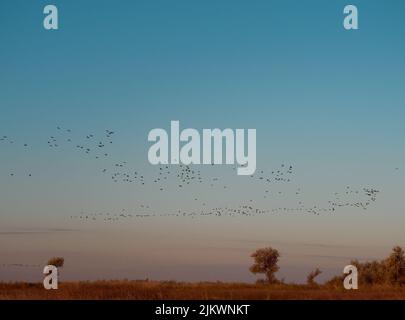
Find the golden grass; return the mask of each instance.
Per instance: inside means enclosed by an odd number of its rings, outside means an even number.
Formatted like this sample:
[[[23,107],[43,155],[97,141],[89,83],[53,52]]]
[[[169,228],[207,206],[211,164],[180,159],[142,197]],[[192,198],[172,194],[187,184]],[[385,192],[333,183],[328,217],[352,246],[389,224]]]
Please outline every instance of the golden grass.
[[[286,284],[269,285],[255,284],[211,282],[191,283],[186,283],[170,281],[107,281],[85,282],[60,282],[58,290],[44,290],[42,283],[0,283],[0,300],[23,300],[28,299],[41,300],[45,299],[60,300],[115,300],[119,299],[128,300],[234,300],[247,300],[362,300],[366,299],[379,300],[396,299],[405,300],[405,288],[381,286],[365,287],[355,291],[347,291],[342,288],[337,288],[322,286],[292,285]]]

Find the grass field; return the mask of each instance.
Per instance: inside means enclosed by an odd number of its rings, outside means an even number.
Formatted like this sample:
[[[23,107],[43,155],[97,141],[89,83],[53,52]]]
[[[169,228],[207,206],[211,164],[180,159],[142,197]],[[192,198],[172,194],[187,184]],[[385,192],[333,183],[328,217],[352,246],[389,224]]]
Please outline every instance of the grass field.
[[[215,282],[217,283],[186,283],[166,281],[98,281],[96,282],[69,282],[59,283],[59,290],[44,290],[42,283],[0,283],[0,300],[29,299],[39,300],[46,299],[69,300],[112,300],[116,299],[135,300],[181,300],[185,299],[196,300],[214,300],[218,299],[231,300],[245,299],[250,300],[355,300],[371,299],[375,300],[384,299],[398,299],[405,300],[405,287],[391,287],[381,286],[365,287],[355,291],[347,291],[342,288],[336,288],[324,286],[291,285],[285,284],[271,285]]]

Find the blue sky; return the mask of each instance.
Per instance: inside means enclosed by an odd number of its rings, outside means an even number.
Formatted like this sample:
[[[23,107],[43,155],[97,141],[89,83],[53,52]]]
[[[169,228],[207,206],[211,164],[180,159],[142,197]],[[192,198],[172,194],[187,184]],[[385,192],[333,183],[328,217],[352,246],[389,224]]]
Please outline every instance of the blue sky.
[[[128,232],[128,239],[138,239],[139,231],[152,252],[158,248],[161,234],[166,232],[167,242],[174,252],[195,252],[211,236],[215,248],[233,264],[248,264],[246,252],[235,257],[225,249],[243,231],[245,241],[278,242],[291,244],[318,243],[389,248],[396,243],[405,244],[405,238],[400,231],[404,225],[402,197],[404,152],[405,50],[405,4],[400,1],[358,1],[360,30],[347,32],[342,25],[345,1],[109,1],[52,1],[59,9],[59,31],[46,31],[42,26],[44,1],[6,1],[0,3],[0,135],[12,136],[16,144],[0,144],[0,228],[6,230],[67,227],[78,232],[74,240],[65,233],[54,240],[67,255],[70,241],[86,244],[96,257],[104,233]],[[68,217],[82,212],[136,210],[140,203],[151,203],[159,212],[180,207],[193,208],[192,196],[197,192],[214,206],[222,202],[230,205],[237,200],[262,194],[262,186],[247,184],[246,179],[231,177],[225,168],[215,171],[236,190],[222,194],[202,188],[183,193],[171,189],[162,194],[153,189],[114,183],[100,173],[104,165],[82,156],[65,144],[55,151],[46,147],[49,136],[58,134],[56,126],[72,129],[73,140],[78,141],[90,133],[102,135],[105,129],[115,130],[114,145],[110,151],[116,157],[110,162],[127,161],[129,166],[152,174],[156,170],[147,163],[147,133],[155,127],[169,128],[170,120],[180,120],[181,127],[206,128],[257,128],[257,168],[272,171],[283,163],[294,165],[294,184],[290,186],[275,186],[273,190],[301,188],[307,190],[304,200],[311,204],[326,203],[329,195],[350,185],[357,188],[374,187],[382,191],[379,200],[366,214],[348,208],[332,218],[300,216],[238,218],[215,220],[160,219],[155,222],[135,222],[123,225],[85,224],[70,221]],[[35,248],[29,247],[30,235],[1,235],[11,246],[0,245],[0,252],[8,262],[24,260],[22,252],[29,252],[40,260],[54,252],[46,249],[48,233],[42,233]],[[312,262],[291,254],[284,264],[299,268]],[[192,232],[185,239],[187,249],[180,244],[181,231],[198,229],[202,236],[193,242]],[[206,249],[210,273],[219,264],[210,250]],[[279,201],[257,199],[257,205],[268,208],[279,205]],[[282,199],[284,206],[296,206],[296,198]],[[169,257],[166,261],[181,269],[185,265]],[[151,276],[164,278],[171,276],[157,270]],[[117,251],[113,245],[102,244],[110,254]],[[21,253],[13,245],[16,236],[20,238]],[[140,255],[144,261],[155,261],[147,252]],[[370,249],[368,256],[372,257],[383,252]],[[327,267],[339,269],[341,264],[332,263]],[[246,279],[241,270],[234,278]],[[275,235],[270,237],[263,225],[268,227]],[[117,276],[129,276],[127,271],[117,272]],[[354,230],[347,231],[347,225],[351,221]],[[11,247],[16,255],[5,255]],[[27,172],[33,172],[33,179],[26,178]],[[167,259],[164,255],[156,254],[156,259]],[[153,264],[144,262],[146,271]],[[204,277],[202,272],[190,278]],[[21,147],[26,141],[30,150]],[[342,232],[347,232],[347,238],[341,238]],[[173,277],[182,278],[178,271]],[[166,224],[172,227],[164,232]]]

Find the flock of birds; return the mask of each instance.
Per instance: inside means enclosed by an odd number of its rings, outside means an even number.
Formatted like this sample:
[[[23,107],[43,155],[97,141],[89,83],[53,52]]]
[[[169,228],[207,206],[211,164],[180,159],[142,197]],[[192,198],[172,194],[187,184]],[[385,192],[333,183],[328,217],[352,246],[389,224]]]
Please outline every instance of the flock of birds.
[[[365,210],[375,201],[379,191],[372,188],[366,188],[354,189],[349,186],[342,192],[335,192],[326,205],[306,205],[299,197],[302,193],[301,188],[296,188],[290,193],[297,198],[293,207],[283,206],[274,207],[275,203],[265,204],[266,208],[255,206],[257,198],[266,199],[286,193],[275,186],[279,183],[289,184],[292,180],[293,170],[293,165],[281,164],[279,168],[270,171],[258,170],[242,183],[251,183],[246,186],[246,190],[255,192],[255,197],[251,197],[237,205],[209,207],[207,200],[202,199],[201,190],[196,192],[191,198],[197,209],[193,210],[177,210],[170,213],[160,213],[156,210],[151,210],[151,205],[143,204],[137,209],[123,209],[118,212],[99,212],[85,213],[69,216],[73,220],[115,222],[125,219],[172,216],[177,217],[218,216],[246,216],[261,215],[271,213],[304,213],[318,215],[324,213],[333,213],[339,209],[347,207],[357,208]],[[90,134],[77,138],[70,129],[57,126],[54,134],[49,136],[46,142],[49,149],[57,149],[68,146],[84,157],[100,162],[97,167],[103,175],[107,175],[113,183],[125,183],[136,184],[141,187],[151,185],[158,191],[180,192],[184,190],[189,190],[193,186],[201,186],[202,190],[210,190],[216,194],[226,189],[231,192],[234,185],[228,182],[220,175],[204,174],[197,166],[181,165],[158,165],[153,175],[131,168],[128,162],[114,159],[112,147],[116,135],[114,131],[107,129],[100,135]],[[9,136],[5,135],[0,137],[0,143],[17,144],[26,149],[30,149],[30,144],[26,142],[19,143]],[[17,176],[18,171],[12,170],[9,174],[12,178]],[[34,173],[24,170],[24,176],[32,177]],[[270,210],[268,206],[274,206]],[[258,194],[257,190],[261,190]]]
[[[255,207],[251,198],[248,204],[243,204],[235,207],[229,206],[208,208],[204,208],[207,204],[203,202],[203,208],[197,210],[179,210],[169,213],[160,213],[154,212],[149,205],[142,205],[138,208],[131,210],[123,209],[119,212],[99,212],[87,213],[81,212],[80,214],[70,216],[70,219],[85,221],[94,221],[115,222],[135,218],[171,217],[183,217],[214,216],[218,217],[223,216],[252,216],[273,213],[299,213],[319,215],[323,213],[332,213],[341,208],[346,207],[359,208],[365,210],[374,202],[379,191],[375,189],[370,189],[364,188],[361,190],[352,190],[349,186],[346,191],[341,194],[336,192],[333,200],[328,201],[328,206],[306,206],[300,201],[298,207],[280,207],[269,209]],[[352,193],[363,196],[363,201],[351,201],[343,198]]]

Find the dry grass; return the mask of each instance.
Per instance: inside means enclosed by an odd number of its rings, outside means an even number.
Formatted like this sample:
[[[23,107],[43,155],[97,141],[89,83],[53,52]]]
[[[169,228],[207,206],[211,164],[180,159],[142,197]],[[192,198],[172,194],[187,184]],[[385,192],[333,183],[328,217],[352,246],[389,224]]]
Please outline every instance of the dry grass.
[[[405,287],[400,288],[377,286],[365,288],[355,291],[347,291],[343,289],[323,286],[292,285],[285,284],[275,285],[268,285],[233,283],[205,283],[186,283],[166,281],[159,282],[155,281],[98,281],[96,282],[69,282],[59,283],[59,290],[44,290],[42,283],[0,283],[0,300],[20,300],[29,299],[40,300],[45,299],[68,300],[113,300],[117,299],[132,300],[215,300],[219,299],[228,300],[236,300],[240,299],[253,300],[351,300],[376,299],[378,300],[395,299],[405,300]]]

